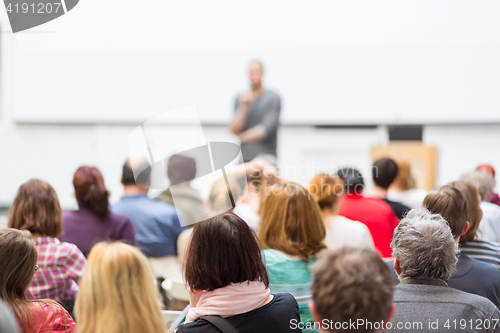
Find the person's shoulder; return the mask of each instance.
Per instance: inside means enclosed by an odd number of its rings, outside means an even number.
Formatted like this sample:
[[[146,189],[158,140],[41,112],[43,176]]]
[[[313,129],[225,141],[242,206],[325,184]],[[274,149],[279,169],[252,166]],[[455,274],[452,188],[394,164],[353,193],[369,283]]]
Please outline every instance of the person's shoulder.
[[[106,217],[107,220],[114,224],[122,225],[126,224],[131,223],[131,221],[129,217],[127,215],[120,213],[113,212],[111,211]]]
[[[272,90],[266,90],[266,92],[265,93],[267,98],[271,100],[279,100],[281,99],[279,94]]]
[[[500,269],[492,264],[482,261],[469,257],[471,261],[473,264],[471,271],[471,273],[480,274],[481,276],[491,278],[496,280],[492,280],[492,282],[496,282],[496,284],[500,284]]]

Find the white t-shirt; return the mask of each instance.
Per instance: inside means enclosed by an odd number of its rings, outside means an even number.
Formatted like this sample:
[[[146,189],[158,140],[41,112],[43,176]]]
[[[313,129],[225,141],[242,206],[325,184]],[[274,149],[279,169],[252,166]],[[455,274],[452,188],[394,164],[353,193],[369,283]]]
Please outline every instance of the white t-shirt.
[[[258,233],[260,225],[260,216],[253,210],[249,204],[245,203],[238,203],[234,209],[233,212],[234,213],[242,219],[257,233]]]
[[[500,243],[500,206],[488,202],[482,201],[480,205],[481,209],[483,212],[483,216],[480,222],[477,234],[479,240],[488,241],[498,243]]]
[[[390,190],[388,192],[387,198],[392,201],[398,202],[403,204],[412,209],[417,208],[422,208],[422,203],[427,194],[427,191],[420,189],[409,189],[409,190],[401,192]]]
[[[330,248],[336,249],[344,246],[369,248],[375,250],[373,240],[370,232],[367,226],[360,222],[351,220],[343,216],[336,215],[338,216],[331,217],[326,220],[327,226],[326,245]]]

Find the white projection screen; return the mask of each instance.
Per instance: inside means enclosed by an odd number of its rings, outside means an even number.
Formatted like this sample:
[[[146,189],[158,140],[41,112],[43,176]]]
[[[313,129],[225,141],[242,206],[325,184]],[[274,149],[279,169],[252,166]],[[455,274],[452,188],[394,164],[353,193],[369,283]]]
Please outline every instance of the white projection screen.
[[[268,1],[200,0],[183,1],[161,0],[82,0],[73,10],[55,20],[24,32],[12,34],[4,11],[2,11],[2,84],[4,88],[4,105],[18,122],[83,123],[133,123],[145,121],[167,111],[194,104],[204,124],[225,124],[230,121],[236,94],[248,88],[247,65],[251,59],[261,59],[265,66],[265,85],[282,96],[282,124],[317,124],[321,125],[364,124],[500,123],[500,2],[496,0],[471,1],[449,0],[372,1],[332,0],[295,1],[283,0]]]

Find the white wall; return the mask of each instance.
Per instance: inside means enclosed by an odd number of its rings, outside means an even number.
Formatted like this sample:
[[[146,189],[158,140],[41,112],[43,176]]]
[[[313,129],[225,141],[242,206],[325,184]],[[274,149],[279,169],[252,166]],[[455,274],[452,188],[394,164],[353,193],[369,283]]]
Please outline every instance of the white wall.
[[[30,178],[34,177],[46,180],[54,186],[58,193],[63,208],[75,208],[76,203],[73,197],[72,176],[77,167],[83,165],[94,165],[100,169],[112,194],[111,201],[116,202],[122,193],[120,182],[121,167],[128,154],[127,139],[134,126],[90,125],[16,125],[4,114],[0,121],[0,155],[2,159],[0,166],[0,205],[7,205],[12,201],[20,184]],[[279,151],[280,165],[284,176],[304,184],[317,172],[326,171],[347,165],[356,165],[366,172],[370,166],[370,148],[375,145],[383,145],[389,143],[385,126],[374,129],[317,129],[309,127],[283,127],[280,132],[279,143]],[[424,144],[438,146],[438,163],[437,184],[442,184],[459,178],[462,174],[471,170],[481,163],[490,163],[500,171],[500,155],[497,150],[500,139],[500,124],[493,125],[426,126],[424,130]],[[223,127],[206,127],[204,132],[208,141],[236,139]],[[372,183],[367,179],[368,187]]]

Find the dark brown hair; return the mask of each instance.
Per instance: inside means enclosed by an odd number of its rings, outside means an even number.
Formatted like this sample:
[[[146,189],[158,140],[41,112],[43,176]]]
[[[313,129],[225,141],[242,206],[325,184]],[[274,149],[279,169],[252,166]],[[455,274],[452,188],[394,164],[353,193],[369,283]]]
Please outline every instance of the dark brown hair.
[[[379,158],[374,164],[372,170],[372,174],[373,182],[378,186],[383,189],[388,189],[391,184],[393,183],[397,176],[399,171],[398,165],[392,159],[388,158]]]
[[[242,219],[233,213],[225,213],[200,222],[195,225],[187,253],[185,272],[185,279],[192,290],[206,290],[210,291],[227,286],[231,283],[237,283],[260,280],[268,287],[269,281],[266,269],[262,260],[260,248],[255,234]]]
[[[479,227],[479,224],[482,218],[483,213],[480,206],[481,198],[478,191],[477,187],[472,182],[460,180],[447,184],[456,188],[464,195],[467,200],[469,209],[469,228],[466,234],[462,235],[460,239],[460,245],[465,243],[473,240],[476,238],[476,234]]]
[[[379,255],[369,249],[357,249],[345,247],[335,251],[329,250],[321,253],[318,260],[313,267],[313,279],[311,287],[312,297],[318,314],[321,318],[330,321],[342,323],[352,321],[362,320],[373,323],[380,323],[387,320],[391,309],[394,289],[392,282],[393,277],[390,271]],[[348,332],[372,332],[377,330],[368,330],[363,326],[358,329],[352,329]],[[331,332],[337,332],[345,330],[335,330],[332,327]]]
[[[88,208],[99,216],[104,217],[109,213],[109,192],[105,186],[103,177],[100,171],[96,167],[82,166],[76,170],[73,179],[73,183],[75,191],[75,195],[80,208]]]
[[[338,202],[341,197],[344,193],[344,183],[342,179],[337,176],[333,176],[326,174],[317,174],[310,182],[309,187],[309,191],[314,198],[318,203],[321,210],[329,208],[332,208],[333,205]]]
[[[27,230],[34,234],[53,237],[59,237],[62,233],[62,213],[57,194],[50,184],[44,181],[36,179],[30,179],[19,187],[19,190],[9,211],[9,216],[8,227],[23,230]]]
[[[38,257],[37,250],[29,232],[12,229],[0,229],[0,261],[2,264],[0,271],[0,296],[12,310],[16,316],[24,332],[28,332],[28,328],[35,329],[35,316],[33,314],[33,306],[40,306],[40,311],[45,311],[40,305],[44,303],[48,304],[52,311],[55,311],[55,307],[59,307],[56,302],[48,300],[27,300],[25,294],[34,276]],[[67,317],[64,313],[64,324],[67,320]]]
[[[469,210],[468,203],[465,196],[456,188],[450,185],[446,185],[437,187],[428,193],[424,200],[422,205],[428,209],[432,214],[440,214],[448,223],[452,231],[452,233],[455,239],[461,236],[466,226],[469,216]]]
[[[294,183],[284,183],[266,187],[266,193],[260,194],[265,196],[261,208],[261,223],[259,231],[259,239],[262,246],[266,249],[270,248],[284,252],[291,255],[297,256],[302,260],[307,261],[319,251],[326,248],[324,241],[326,234],[326,230],[318,204],[307,190],[301,185]]]

